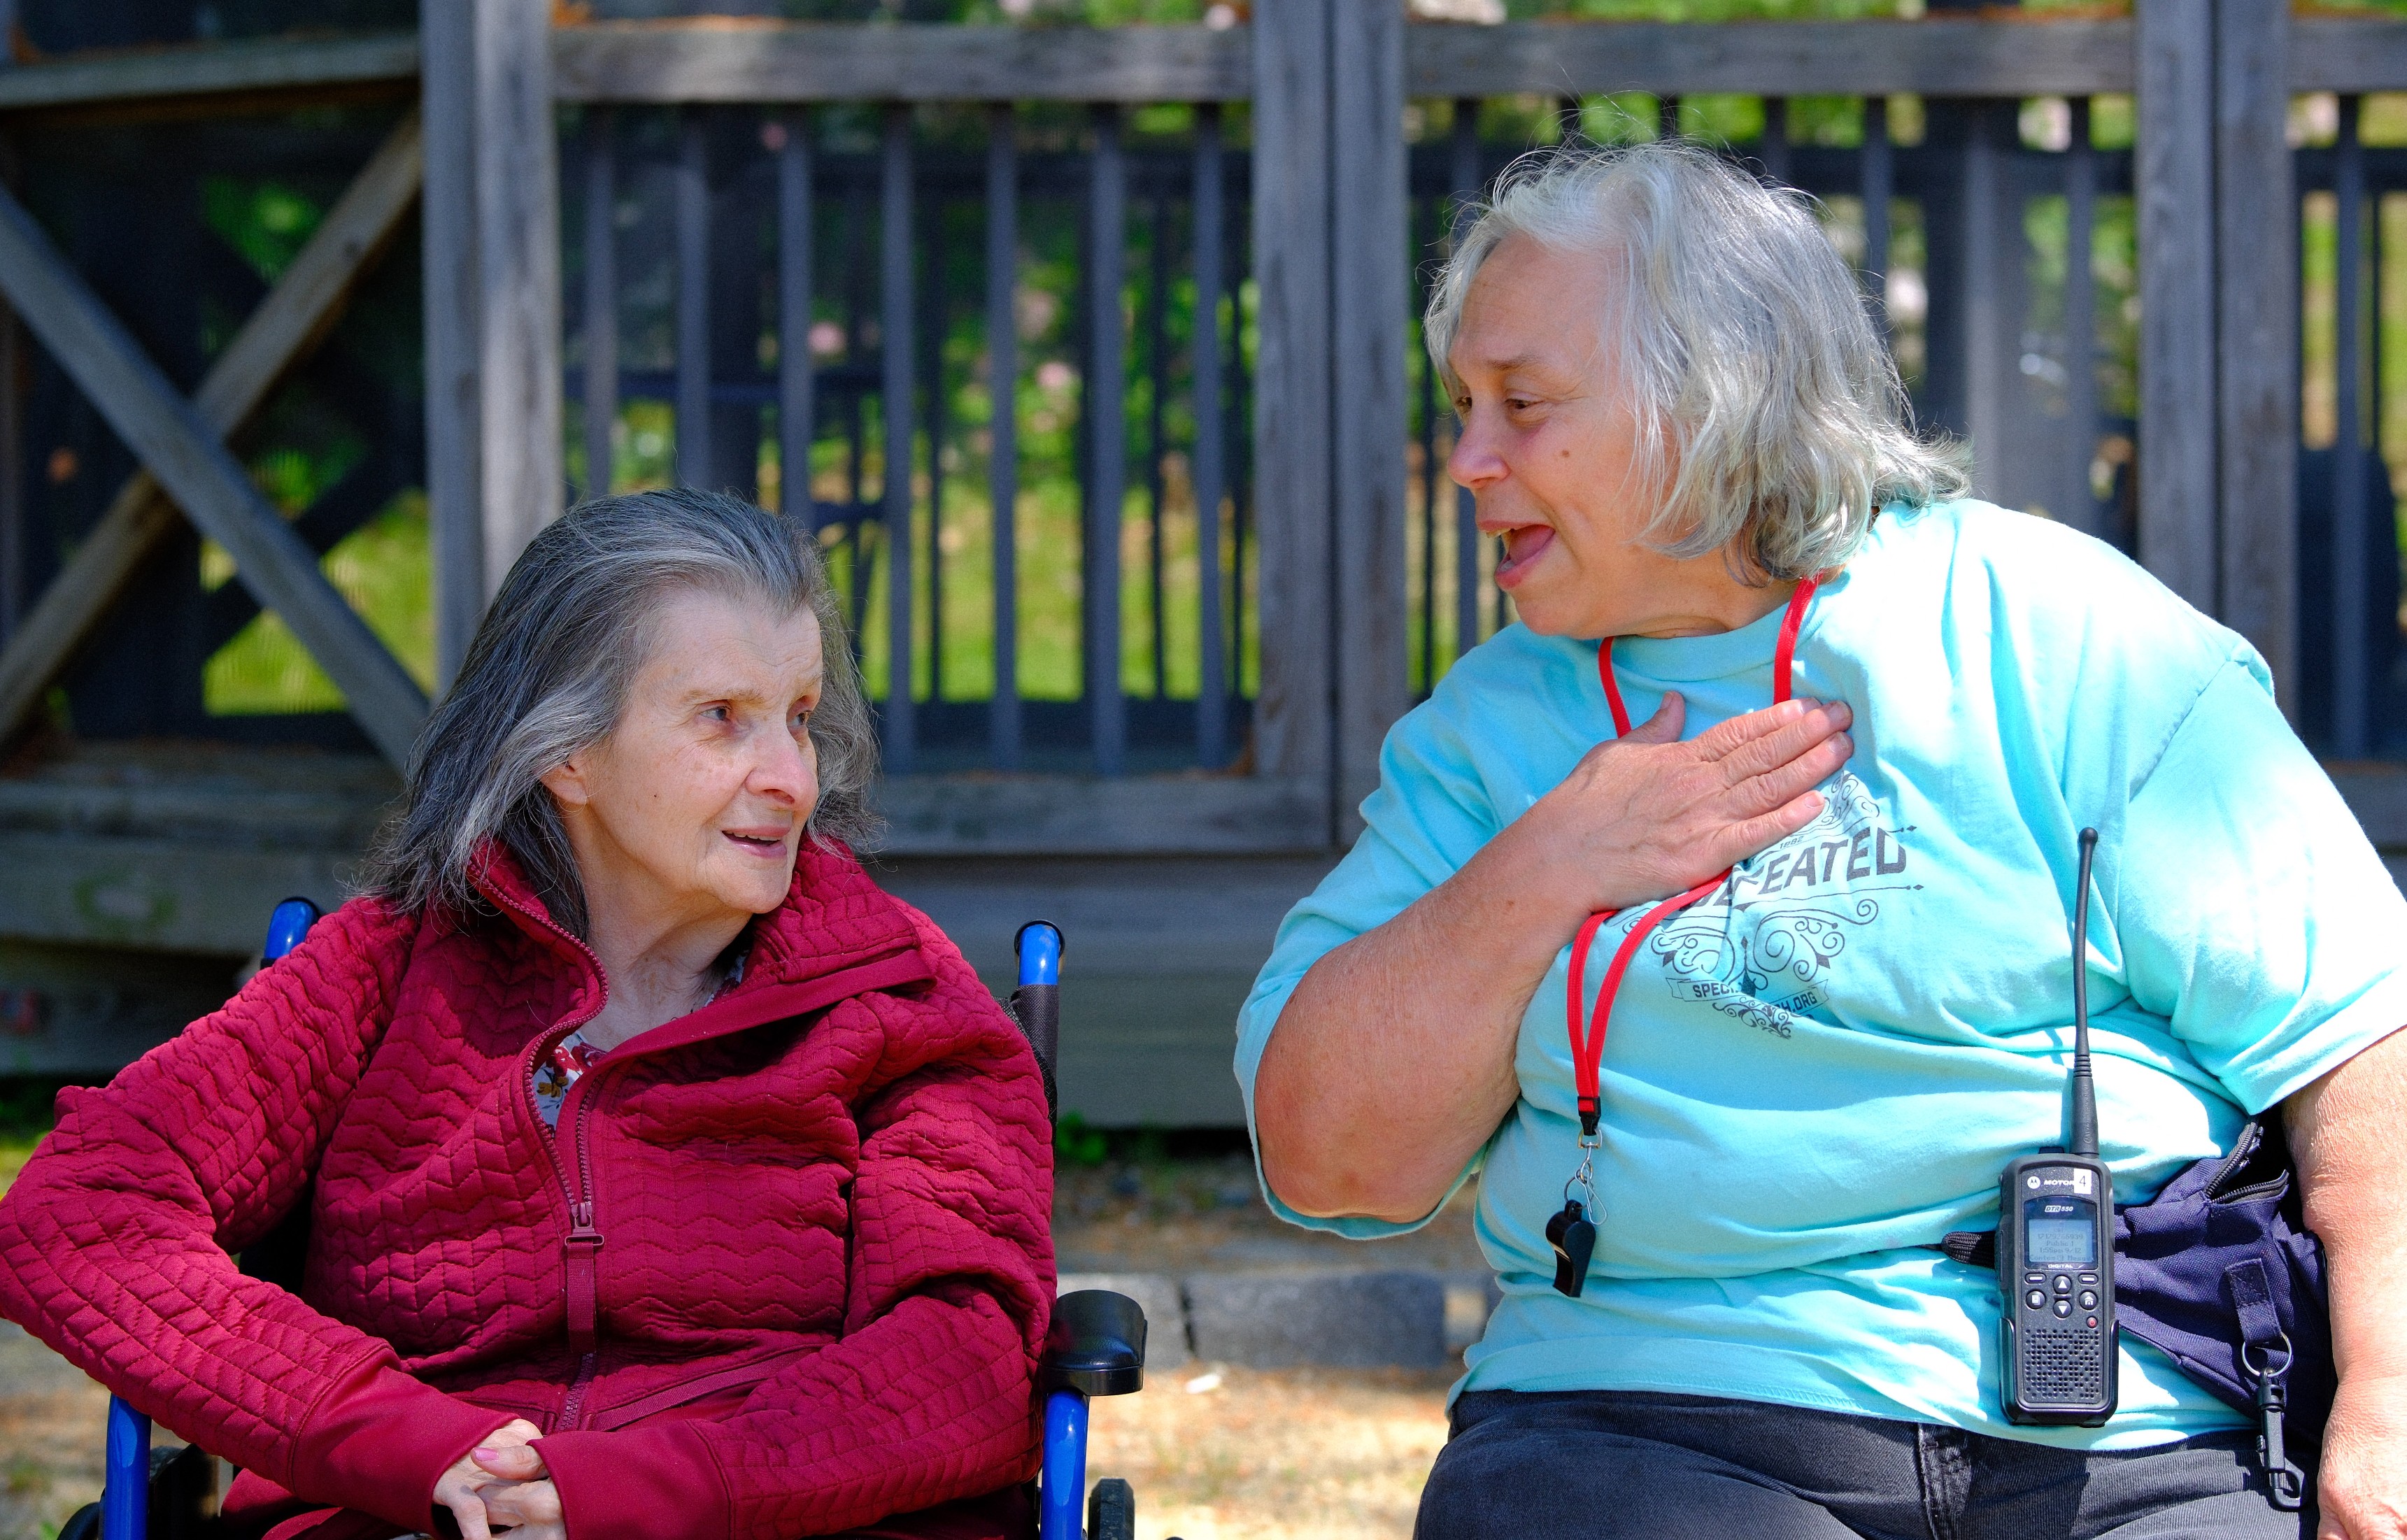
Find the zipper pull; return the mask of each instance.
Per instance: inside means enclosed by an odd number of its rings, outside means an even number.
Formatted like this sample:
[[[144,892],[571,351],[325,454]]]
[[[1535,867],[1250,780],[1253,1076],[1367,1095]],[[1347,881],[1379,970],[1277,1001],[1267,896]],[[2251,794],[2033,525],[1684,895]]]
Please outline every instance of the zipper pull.
[[[571,1204],[572,1228],[563,1242],[564,1264],[563,1292],[567,1330],[573,1350],[581,1356],[594,1353],[598,1333],[598,1287],[596,1258],[604,1238],[593,1225],[593,1205],[590,1199]]]

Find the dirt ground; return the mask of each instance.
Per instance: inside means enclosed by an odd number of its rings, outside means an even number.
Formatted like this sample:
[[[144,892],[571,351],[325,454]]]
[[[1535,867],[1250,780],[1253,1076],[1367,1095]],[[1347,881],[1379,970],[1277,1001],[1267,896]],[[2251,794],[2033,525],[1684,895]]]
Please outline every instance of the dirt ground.
[[[0,1321],[0,1540],[51,1540],[63,1521],[79,1506],[98,1499],[102,1474],[102,1435],[107,1398],[104,1391],[11,1323]]]
[[[1157,1375],[1143,1393],[1096,1404],[1090,1438],[1090,1475],[1125,1476],[1137,1490],[1138,1533],[1147,1540],[1346,1540],[1408,1535],[1420,1486],[1445,1434],[1443,1398],[1452,1375],[1403,1371],[1258,1370],[1200,1362]],[[1412,1266],[1460,1272],[1480,1266],[1471,1237],[1468,1194],[1459,1196],[1426,1230],[1392,1241],[1356,1244],[1281,1224],[1261,1204],[1243,1154],[1135,1157],[1062,1170],[1056,1192],[1057,1243],[1064,1271],[1181,1272],[1204,1267]],[[65,1517],[98,1495],[106,1395],[15,1326],[0,1321],[0,1540],[52,1540]],[[0,1148],[0,1190],[13,1172],[12,1151]]]

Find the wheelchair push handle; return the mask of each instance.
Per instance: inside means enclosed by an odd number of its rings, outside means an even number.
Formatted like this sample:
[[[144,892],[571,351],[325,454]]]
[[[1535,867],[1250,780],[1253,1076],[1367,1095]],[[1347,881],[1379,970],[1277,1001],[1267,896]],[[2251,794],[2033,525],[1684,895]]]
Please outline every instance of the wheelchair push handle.
[[[288,954],[298,946],[321,916],[319,906],[306,897],[292,896],[280,901],[271,914],[262,953],[263,962],[274,962]]]
[[[1014,944],[1018,963],[1018,984],[1022,988],[1040,986],[1058,986],[1061,981],[1061,963],[1065,943],[1060,928],[1049,920],[1036,920],[1025,923],[1016,934]]]

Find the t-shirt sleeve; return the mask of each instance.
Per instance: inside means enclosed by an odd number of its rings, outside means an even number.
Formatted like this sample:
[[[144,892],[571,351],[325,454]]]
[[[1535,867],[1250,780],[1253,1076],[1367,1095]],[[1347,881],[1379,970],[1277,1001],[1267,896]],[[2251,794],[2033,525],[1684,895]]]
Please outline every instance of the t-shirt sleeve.
[[[1272,952],[1240,1013],[1235,1065],[1250,1133],[1255,1131],[1254,1087],[1259,1065],[1280,1015],[1303,977],[1325,954],[1393,918],[1461,867],[1500,827],[1468,753],[1448,721],[1449,692],[1442,688],[1439,696],[1399,721],[1382,746],[1380,784],[1360,806],[1365,829],[1347,854],[1312,893],[1292,907],[1278,930]],[[1287,1205],[1264,1180],[1263,1191],[1273,1211],[1292,1223],[1360,1238],[1403,1233],[1428,1220],[1401,1223],[1360,1218],[1327,1219],[1302,1215]],[[1458,1188],[1478,1167],[1475,1156],[1453,1184]]]
[[[2334,786],[2282,717],[2255,653],[2243,650],[2212,677],[2132,797],[2114,851],[2101,850],[2101,898],[2112,906],[2128,984],[2140,1006],[2166,1018],[2195,1058],[2250,1113],[2261,1112],[2407,1022],[2407,903]]]

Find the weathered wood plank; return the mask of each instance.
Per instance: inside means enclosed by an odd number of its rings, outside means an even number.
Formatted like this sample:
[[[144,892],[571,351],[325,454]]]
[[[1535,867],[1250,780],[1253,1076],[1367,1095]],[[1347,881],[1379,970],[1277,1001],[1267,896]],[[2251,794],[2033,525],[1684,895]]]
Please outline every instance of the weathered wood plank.
[[[1266,39],[1254,54],[1252,207],[1258,348],[1254,381],[1254,482],[1260,586],[1260,676],[1254,724],[1258,772],[1329,787],[1333,746],[1331,605],[1332,276],[1328,211],[1332,192],[1329,0],[1262,0],[1253,22]]]
[[[426,708],[423,693],[318,569],[315,557],[263,497],[192,404],[184,400],[59,253],[36,222],[13,197],[0,192],[0,283],[29,328],[201,530],[228,549],[247,588],[283,620],[346,696],[349,709],[389,760],[404,761]]]
[[[354,283],[370,269],[418,195],[423,168],[422,138],[415,111],[393,131],[328,214],[284,275],[210,368],[192,402],[201,418],[221,435],[229,435],[257,410],[277,380],[311,349],[339,315]],[[0,739],[13,734],[42,692],[113,605],[143,560],[177,523],[178,514],[147,470],[131,478],[0,653]]]
[[[126,52],[18,66],[0,72],[0,111],[92,105],[151,98],[243,93],[406,81],[418,76],[420,52],[416,35],[400,34],[342,39],[243,41]]]
[[[896,855],[1176,854],[1309,851],[1327,846],[1325,788],[1319,777],[1199,776],[1169,777],[895,777],[880,781],[876,798],[890,826],[882,850]]]
[[[1337,632],[1336,809],[1338,840],[1348,843],[1360,827],[1355,808],[1377,785],[1379,750],[1389,727],[1409,708],[1405,530],[1408,334],[1399,321],[1409,312],[1406,164],[1402,135],[1395,131],[1404,109],[1403,8],[1389,0],[1332,0],[1332,144],[1343,147],[1344,175],[1333,175],[1330,207],[1333,370],[1336,401],[1332,478]]]
[[[1094,148],[1090,165],[1086,289],[1088,353],[1081,412],[1088,441],[1082,583],[1085,676],[1084,690],[1090,705],[1095,768],[1102,776],[1118,776],[1125,765],[1126,711],[1122,684],[1121,544],[1125,529],[1126,447],[1126,344],[1123,296],[1126,264],[1126,164],[1121,152],[1119,114],[1105,105],[1093,109]]]
[[[2287,142],[2287,0],[2216,0],[2215,92],[2218,486],[2221,619],[2248,638],[2264,657],[2285,711],[2297,710],[2298,241],[2287,235],[2299,218]]]
[[[337,873],[351,861],[334,851],[212,848],[169,841],[98,839],[86,836],[0,833],[0,862],[13,876],[0,890],[0,936],[17,939],[138,947],[144,950],[238,956],[256,949],[264,917],[280,897],[301,892],[324,905],[346,896]]]
[[[490,598],[528,540],[563,511],[565,497],[561,347],[562,308],[557,154],[551,83],[548,7],[518,0],[467,0],[473,13],[477,267],[478,276],[479,454],[483,578]]]
[[[1250,30],[1180,26],[1100,29],[782,22],[744,17],[589,24],[554,29],[555,88],[562,100],[637,103],[882,100],[1237,101],[1251,94]],[[1408,90],[1412,95],[1589,93],[1619,89],[1781,93],[2077,94],[2133,89],[2132,23],[2118,20],[1948,19],[1910,21],[1759,22],[1730,24],[1532,22],[1488,28],[1433,25],[1406,28]],[[420,72],[419,38],[401,36],[213,44],[21,66],[0,76],[0,111],[406,81]],[[2300,18],[2288,70],[2291,90],[2407,91],[2407,25],[2384,16]]]
[[[1039,29],[947,24],[846,24],[714,18],[651,22],[594,23],[556,29],[556,85],[563,100],[627,103],[1039,100],[1129,103],[1242,100],[1248,94],[1250,33],[1193,26]]]
[[[2212,0],[2138,0],[2139,70],[2137,167],[2141,315],[2139,389],[2141,397],[2139,556],[2147,568],[2192,606],[2212,614],[2217,606],[2215,221]]]
[[[1665,93],[1752,93],[1781,95],[1918,93],[1928,95],[2019,96],[2131,91],[2133,24],[2124,20],[2037,21],[1984,17],[1893,21],[1690,23],[1532,21],[1488,27],[1428,25],[1406,28],[1406,91],[1415,97],[1597,93],[1631,90]]]
[[[2292,17],[2286,73],[2291,92],[2331,91],[2349,93],[2407,91],[2407,21],[2395,16]]]
[[[888,584],[887,625],[890,669],[880,735],[883,766],[890,775],[908,774],[915,759],[914,497],[913,470],[916,432],[913,370],[914,278],[911,111],[906,105],[893,104],[884,112],[880,153],[880,399],[884,459],[881,506]]]

